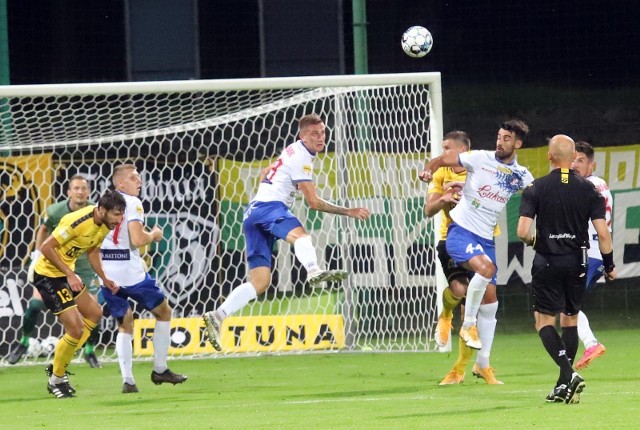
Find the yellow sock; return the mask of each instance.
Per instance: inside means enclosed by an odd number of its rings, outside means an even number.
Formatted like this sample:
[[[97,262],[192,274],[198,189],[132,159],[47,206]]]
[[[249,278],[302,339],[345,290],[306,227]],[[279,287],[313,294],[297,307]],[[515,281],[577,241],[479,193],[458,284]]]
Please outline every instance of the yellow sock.
[[[54,355],[53,366],[53,375],[60,377],[64,376],[67,367],[72,359],[78,345],[79,339],[73,338],[67,334],[64,334],[57,344]]]
[[[454,296],[450,288],[447,287],[443,292],[443,309],[442,316],[445,318],[453,318],[453,311],[461,301],[462,299]]]
[[[473,349],[467,346],[465,341],[461,338],[459,338],[459,344],[458,357],[453,367],[456,371],[460,373],[464,373],[473,353]]]
[[[92,331],[97,325],[98,324],[88,319],[83,317],[83,333],[79,341],[77,346],[76,351],[82,348],[90,335]]]

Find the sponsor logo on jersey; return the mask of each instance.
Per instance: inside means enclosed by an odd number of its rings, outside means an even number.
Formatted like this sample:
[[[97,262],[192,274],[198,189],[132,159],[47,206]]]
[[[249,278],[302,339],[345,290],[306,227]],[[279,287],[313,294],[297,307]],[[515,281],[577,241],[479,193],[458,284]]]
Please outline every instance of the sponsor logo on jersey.
[[[106,249],[100,249],[102,260],[111,261],[115,261],[130,260],[130,250]]]

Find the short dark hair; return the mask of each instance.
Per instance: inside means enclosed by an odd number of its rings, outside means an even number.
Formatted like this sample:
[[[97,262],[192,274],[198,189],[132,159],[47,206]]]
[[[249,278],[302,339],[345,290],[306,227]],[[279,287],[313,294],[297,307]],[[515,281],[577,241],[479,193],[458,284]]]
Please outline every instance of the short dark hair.
[[[88,182],[88,179],[83,176],[79,174],[76,174],[69,178],[68,182],[69,184],[73,181],[76,180],[80,180]]]
[[[310,114],[303,116],[299,121],[299,131],[301,131],[307,127],[311,125],[315,125],[319,124],[324,123],[324,122],[320,116],[316,114]]]
[[[471,145],[470,139],[467,133],[463,131],[455,130],[449,132],[443,137],[443,141],[446,140],[453,140],[457,141],[463,145],[468,149],[470,149]]]
[[[527,124],[520,120],[516,119],[512,119],[502,123],[499,128],[506,130],[510,132],[514,132],[519,139],[524,142],[525,138],[529,132],[529,128]]]
[[[594,157],[594,149],[592,145],[585,141],[578,141],[576,142],[575,143],[575,151],[577,152],[584,153],[589,161],[593,161]]]
[[[107,211],[117,209],[124,212],[126,208],[126,201],[120,192],[114,190],[108,189],[100,198],[98,202],[98,207],[104,207]]]

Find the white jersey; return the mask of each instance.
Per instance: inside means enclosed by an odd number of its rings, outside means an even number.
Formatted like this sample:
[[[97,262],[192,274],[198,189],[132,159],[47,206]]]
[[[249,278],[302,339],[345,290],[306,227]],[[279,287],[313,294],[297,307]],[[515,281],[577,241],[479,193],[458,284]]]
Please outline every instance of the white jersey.
[[[292,207],[298,188],[298,183],[312,180],[313,161],[316,154],[309,151],[300,139],[285,148],[271,169],[260,184],[257,192],[252,201],[267,202],[279,201],[284,203],[288,207]]]
[[[592,175],[586,178],[588,180],[593,183],[597,190],[605,200],[605,218],[609,231],[612,231],[611,226],[612,206],[613,200],[612,195],[606,182],[601,178]],[[588,256],[595,259],[602,260],[602,257],[599,249],[598,234],[590,221],[589,226],[590,247],[588,251]]]
[[[458,158],[461,165],[467,169],[467,176],[460,201],[455,208],[451,210],[450,215],[454,222],[469,231],[486,239],[493,239],[495,226],[502,211],[513,194],[529,185],[534,179],[531,173],[524,167],[519,165],[515,160],[507,165],[496,159],[494,151],[476,150],[459,154]]]
[[[144,280],[146,275],[138,248],[132,246],[129,235],[128,225],[132,222],[140,222],[144,224],[144,210],[141,201],[136,197],[121,193],[126,202],[126,208],[122,222],[106,236],[101,246],[101,254],[104,271],[107,277],[115,282],[120,287],[125,287],[134,285]]]

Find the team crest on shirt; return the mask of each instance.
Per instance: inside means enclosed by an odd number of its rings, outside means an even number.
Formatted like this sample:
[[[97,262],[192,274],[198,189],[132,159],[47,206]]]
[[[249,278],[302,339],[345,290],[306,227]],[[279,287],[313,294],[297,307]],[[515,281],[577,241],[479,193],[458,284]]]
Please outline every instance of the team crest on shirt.
[[[140,215],[142,215],[144,212],[144,210],[142,206],[141,205],[136,207],[136,212]]]
[[[518,173],[509,169],[509,174],[505,173],[503,169],[499,168],[500,172],[497,173],[497,183],[501,189],[511,194],[514,194],[520,189],[523,182],[522,177],[518,175]]]
[[[303,172],[306,174],[310,175],[312,173],[312,169],[313,170],[311,165],[305,165],[307,164],[303,165]]]

